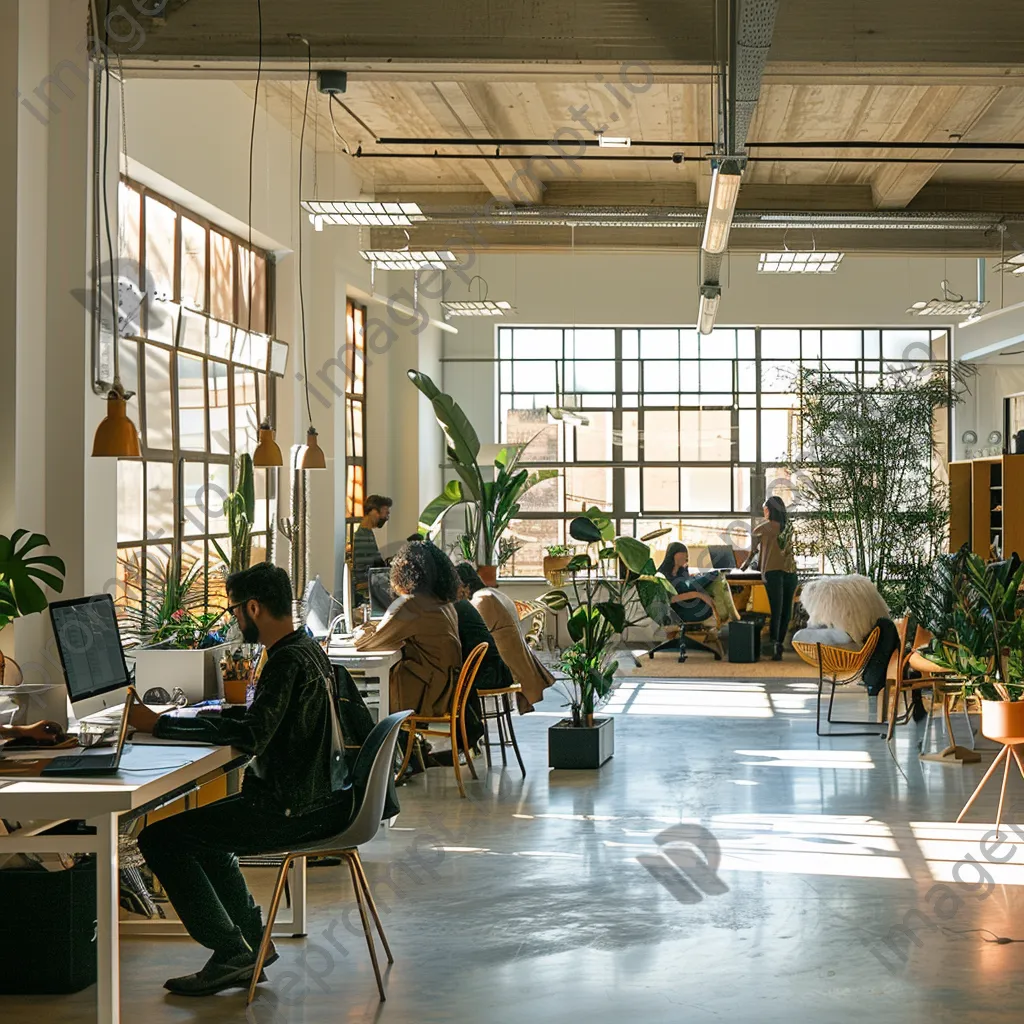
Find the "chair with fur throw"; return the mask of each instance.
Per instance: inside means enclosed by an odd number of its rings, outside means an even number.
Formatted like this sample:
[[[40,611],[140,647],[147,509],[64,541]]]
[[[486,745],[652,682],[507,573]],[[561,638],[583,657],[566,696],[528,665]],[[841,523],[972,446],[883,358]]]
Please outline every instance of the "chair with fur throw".
[[[889,618],[888,607],[874,583],[865,576],[853,574],[842,576],[826,576],[813,579],[804,584],[801,593],[801,601],[808,614],[810,629],[826,628],[845,632],[854,644],[861,645],[881,618]]]

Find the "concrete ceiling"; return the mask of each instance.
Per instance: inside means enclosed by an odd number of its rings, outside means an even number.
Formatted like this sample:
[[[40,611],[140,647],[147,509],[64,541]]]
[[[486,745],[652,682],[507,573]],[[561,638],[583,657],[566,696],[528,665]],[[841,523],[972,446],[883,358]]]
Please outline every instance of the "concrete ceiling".
[[[311,123],[319,150],[349,152],[366,194],[417,200],[434,207],[481,205],[492,195],[526,205],[698,207],[707,203],[716,99],[709,62],[713,52],[711,0],[540,0],[506,5],[463,0],[263,0],[266,101],[270,115],[298,131],[305,92],[306,48],[299,36],[310,39],[314,66],[348,70],[348,91],[333,106],[335,133],[327,99],[316,94]],[[750,157],[739,198],[746,209],[839,211],[910,210],[980,211],[1024,221],[1024,50],[1024,4],[1002,0],[986,5],[984,18],[961,0],[782,0],[771,52],[749,137]],[[255,0],[170,0],[161,19],[149,19],[144,43],[124,58],[131,74],[233,76],[252,94],[250,74],[257,48]],[[817,248],[998,253],[1006,242],[997,231],[816,232]],[[527,248],[567,245],[567,228],[482,228],[489,244]],[[650,229],[615,232],[626,247],[694,246],[695,231]],[[592,140],[597,126],[632,139],[630,150],[581,149],[577,138]],[[414,244],[443,244],[441,227],[414,227]],[[763,247],[765,231],[735,232],[732,247]],[[605,245],[609,229],[577,229],[575,243]],[[523,145],[445,145],[452,138],[534,141]],[[402,233],[374,231],[374,245],[405,242]],[[1021,144],[1020,150],[960,148],[978,142]],[[932,144],[921,148],[863,148],[864,142]],[[420,140],[404,145],[380,143],[389,138]],[[791,232],[787,245],[810,241]]]

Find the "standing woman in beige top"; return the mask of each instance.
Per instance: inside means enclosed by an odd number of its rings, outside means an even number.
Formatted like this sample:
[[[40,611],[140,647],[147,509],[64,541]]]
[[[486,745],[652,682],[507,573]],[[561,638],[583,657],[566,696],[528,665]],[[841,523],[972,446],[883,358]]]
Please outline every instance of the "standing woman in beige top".
[[[765,585],[770,607],[770,637],[773,644],[773,660],[781,660],[784,642],[791,617],[794,598],[798,580],[793,545],[792,532],[784,502],[777,495],[767,499],[763,510],[766,521],[753,530],[759,545],[759,565]]]

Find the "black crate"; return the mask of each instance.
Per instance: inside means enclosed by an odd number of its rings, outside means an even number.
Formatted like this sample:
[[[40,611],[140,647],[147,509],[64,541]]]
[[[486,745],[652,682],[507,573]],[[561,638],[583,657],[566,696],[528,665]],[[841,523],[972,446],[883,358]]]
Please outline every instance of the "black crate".
[[[69,994],[97,983],[96,902],[96,864],[93,856],[73,868],[60,871],[34,870],[0,870],[0,905],[3,909],[4,931],[12,942],[6,943],[0,969],[0,995]]]

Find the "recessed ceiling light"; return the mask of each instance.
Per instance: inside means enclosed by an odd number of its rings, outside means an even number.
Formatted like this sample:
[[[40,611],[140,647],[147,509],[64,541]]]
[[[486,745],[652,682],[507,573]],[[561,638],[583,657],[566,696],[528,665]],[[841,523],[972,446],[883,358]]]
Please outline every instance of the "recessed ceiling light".
[[[841,252],[795,251],[782,251],[780,252],[764,252],[760,254],[757,270],[761,273],[796,273],[805,274],[834,273],[845,254]]]
[[[373,263],[377,269],[394,270],[412,270],[435,269],[443,270],[447,267],[459,263],[452,251],[381,250],[360,251],[362,258]]]
[[[446,314],[450,316],[504,316],[506,311],[511,310],[511,304],[505,301],[479,300],[457,300],[455,301],[445,301],[441,304]]]
[[[326,225],[371,226],[391,226],[404,227],[426,219],[417,203],[404,203],[361,201],[324,202],[315,201],[302,201],[301,206],[310,215],[310,220],[318,232]]]

